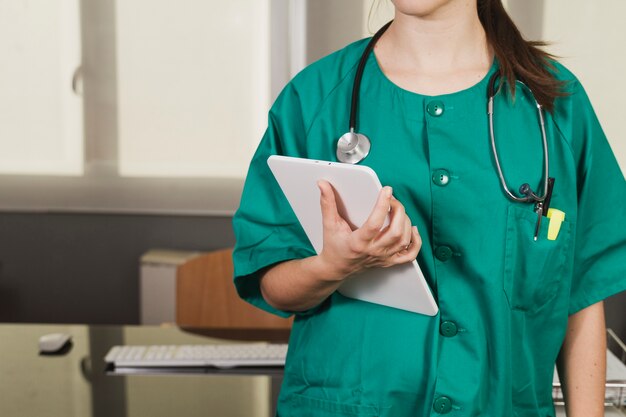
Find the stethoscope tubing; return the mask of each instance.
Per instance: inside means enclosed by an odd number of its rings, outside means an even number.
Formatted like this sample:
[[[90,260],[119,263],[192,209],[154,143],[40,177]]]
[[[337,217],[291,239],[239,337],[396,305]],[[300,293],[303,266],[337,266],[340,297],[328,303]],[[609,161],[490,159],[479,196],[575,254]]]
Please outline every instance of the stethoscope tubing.
[[[549,172],[549,163],[547,137],[545,127],[545,123],[542,106],[536,100],[532,91],[528,89],[535,103],[536,107],[541,131],[543,151],[544,172],[543,179],[543,196],[536,195],[526,183],[521,188],[527,186],[526,192],[520,189],[520,193],[526,194],[526,197],[519,197],[512,193],[506,182],[499,158],[495,140],[494,117],[495,112],[494,107],[494,99],[500,90],[495,90],[495,84],[500,75],[499,70],[491,76],[488,85],[488,103],[487,110],[489,122],[489,130],[491,147],[499,178],[502,188],[508,197],[514,201],[521,202],[534,202],[539,203],[544,201],[547,195]],[[526,85],[520,81],[516,81],[523,85]]]
[[[351,106],[349,122],[349,132],[355,132],[356,126],[356,117],[359,99],[361,82],[365,66],[368,58],[371,52],[378,40],[389,27],[392,24],[393,20],[392,20],[379,29],[371,39],[363,52],[358,65],[355,77],[351,99]]]

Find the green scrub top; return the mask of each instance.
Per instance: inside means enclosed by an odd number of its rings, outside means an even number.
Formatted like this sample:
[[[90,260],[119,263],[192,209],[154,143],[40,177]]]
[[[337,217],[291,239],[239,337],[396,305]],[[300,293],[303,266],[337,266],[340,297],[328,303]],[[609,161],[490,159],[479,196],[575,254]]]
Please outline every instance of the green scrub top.
[[[582,86],[568,70],[555,62],[555,77],[567,81],[567,96],[556,100],[554,113],[545,115],[550,159],[550,175],[556,179],[551,206],[566,213],[556,241],[547,239],[548,219],[543,219],[538,241],[532,240],[537,217],[532,204],[511,202],[502,191],[490,147],[486,97],[487,81],[497,67],[497,61],[480,83],[456,93],[430,97],[403,90],[385,77],[372,53],[366,63],[358,112],[358,129],[372,140],[371,154],[360,164],[372,167],[384,185],[390,185],[424,241],[417,259],[441,310],[434,318],[348,298],[335,293],[310,311],[295,313],[278,410],[281,417],[334,416],[554,416],[552,389],[554,365],[564,338],[568,316],[626,288],[626,183]],[[259,289],[260,270],[278,262],[316,255],[265,160],[272,154],[336,161],[336,141],[348,128],[350,98],[357,62],[368,40],[359,41],[307,67],[286,86],[269,112],[269,126],[251,162],[239,208],[233,221],[237,241],[234,252],[235,284],[240,296],[259,308],[286,317],[293,313],[274,309],[264,301]],[[495,100],[495,127],[499,155],[508,184],[516,189],[524,182],[541,191],[543,159],[541,136],[535,105],[527,89],[519,83],[514,101],[504,87]]]

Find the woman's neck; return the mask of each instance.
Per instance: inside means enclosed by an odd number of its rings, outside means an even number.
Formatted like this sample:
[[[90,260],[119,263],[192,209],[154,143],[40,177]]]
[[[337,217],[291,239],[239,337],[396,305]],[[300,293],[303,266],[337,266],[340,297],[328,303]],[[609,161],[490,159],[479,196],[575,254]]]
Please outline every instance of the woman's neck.
[[[482,79],[492,64],[493,56],[477,14],[475,0],[454,0],[428,13],[404,13],[397,8],[394,22],[376,45],[375,54],[384,73],[395,83],[408,90],[430,95],[444,94],[470,87]]]

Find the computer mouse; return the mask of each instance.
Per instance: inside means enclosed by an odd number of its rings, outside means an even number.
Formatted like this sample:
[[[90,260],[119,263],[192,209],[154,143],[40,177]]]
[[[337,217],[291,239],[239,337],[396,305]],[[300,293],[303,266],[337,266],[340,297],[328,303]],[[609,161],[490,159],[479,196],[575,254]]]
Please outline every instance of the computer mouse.
[[[39,353],[43,355],[61,355],[66,353],[70,350],[72,345],[71,340],[71,335],[64,333],[54,333],[41,336],[39,340]]]

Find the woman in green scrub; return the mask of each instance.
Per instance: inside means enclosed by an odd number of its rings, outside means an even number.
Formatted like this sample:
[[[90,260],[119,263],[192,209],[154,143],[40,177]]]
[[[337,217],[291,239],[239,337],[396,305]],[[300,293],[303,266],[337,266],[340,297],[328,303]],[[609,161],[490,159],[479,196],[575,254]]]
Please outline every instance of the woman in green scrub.
[[[555,416],[551,395],[555,361],[564,385],[569,416],[603,416],[605,361],[605,330],[602,299],[626,289],[626,183],[585,92],[573,74],[534,45],[523,40],[498,0],[395,0],[395,19],[366,60],[358,109],[358,130],[372,139],[371,153],[360,163],[374,169],[385,186],[367,223],[354,232],[337,213],[331,185],[320,182],[324,232],[324,250],[317,256],[265,162],[273,153],[335,162],[337,138],[345,132],[356,66],[369,40],[358,41],[306,68],[287,85],[270,110],[268,128],[252,161],[234,226],[237,240],[234,254],[235,284],[241,297],[258,307],[284,317],[295,315],[278,410],[279,416],[497,416],[538,417]],[[363,268],[408,262],[417,258],[441,310],[431,317],[343,297],[335,291],[344,279]],[[528,183],[541,190],[543,167],[542,137],[532,92],[544,109],[551,178],[556,178],[550,205],[566,214],[556,238],[547,236],[549,220],[545,217],[534,240],[537,217],[534,204],[511,201],[503,192],[491,150],[486,96],[488,79],[499,69],[502,87],[495,98],[495,129],[499,157],[508,185]],[[379,230],[390,208],[391,226]]]

